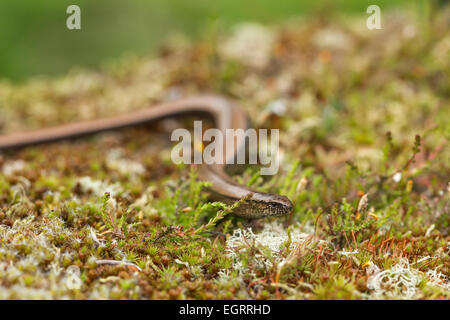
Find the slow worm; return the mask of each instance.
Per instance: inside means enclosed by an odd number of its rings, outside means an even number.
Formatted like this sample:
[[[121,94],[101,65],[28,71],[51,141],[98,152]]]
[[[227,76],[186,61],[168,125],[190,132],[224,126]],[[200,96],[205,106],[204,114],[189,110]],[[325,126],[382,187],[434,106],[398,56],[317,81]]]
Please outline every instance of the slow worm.
[[[16,133],[0,136],[0,151],[21,148],[28,146],[76,138],[96,133],[140,125],[171,117],[181,117],[190,115],[197,116],[205,116],[212,119],[216,128],[222,131],[224,138],[226,129],[246,129],[248,121],[246,115],[238,106],[226,99],[218,96],[198,96],[167,102],[154,106],[122,115],[101,119],[68,124],[50,128],[46,128],[35,131]],[[287,197],[275,194],[259,192],[234,182],[225,172],[225,164],[198,164],[199,179],[211,182],[210,190],[224,202],[231,203],[245,197],[249,198],[234,211],[234,215],[250,218],[259,218],[271,216],[278,216],[290,213],[293,207],[291,202]],[[224,160],[234,157],[238,149],[245,147],[245,141],[238,139],[234,149],[227,154],[224,149]]]

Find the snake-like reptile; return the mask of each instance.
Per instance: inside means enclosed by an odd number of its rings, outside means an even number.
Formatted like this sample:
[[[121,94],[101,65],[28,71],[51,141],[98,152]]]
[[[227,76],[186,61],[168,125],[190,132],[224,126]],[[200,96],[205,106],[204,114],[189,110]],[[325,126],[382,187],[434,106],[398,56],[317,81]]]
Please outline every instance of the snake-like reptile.
[[[238,106],[227,99],[217,96],[210,95],[192,97],[166,102],[140,110],[125,114],[108,118],[74,123],[28,132],[21,132],[0,136],[0,151],[21,148],[28,146],[76,138],[92,134],[150,123],[159,120],[173,117],[194,116],[200,115],[212,118],[215,127],[221,131],[225,137],[225,129],[247,129],[248,120],[245,114]],[[292,211],[293,205],[287,197],[276,194],[259,192],[234,182],[225,172],[225,164],[210,164],[203,163],[198,166],[198,175],[200,179],[211,183],[210,190],[226,203],[232,203],[245,197],[248,199],[233,211],[234,215],[249,218],[259,218],[284,215]],[[226,159],[234,158],[238,149],[245,147],[245,139],[238,139],[233,151],[227,150],[229,154],[224,153],[224,163],[226,163]]]

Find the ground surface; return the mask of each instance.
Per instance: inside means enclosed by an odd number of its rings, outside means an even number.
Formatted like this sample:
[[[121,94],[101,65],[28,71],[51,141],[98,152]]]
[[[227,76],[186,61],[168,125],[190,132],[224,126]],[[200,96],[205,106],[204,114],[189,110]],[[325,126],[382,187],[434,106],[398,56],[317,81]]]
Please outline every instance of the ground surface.
[[[119,114],[156,102],[207,92],[219,93],[237,100],[250,116],[256,128],[280,128],[280,173],[272,178],[259,177],[256,166],[235,175],[235,179],[263,191],[278,192],[289,196],[296,205],[292,216],[251,222],[220,213],[221,204],[207,204],[207,191],[188,167],[175,167],[170,160],[169,133],[181,123],[166,121],[151,129],[132,129],[71,142],[41,146],[0,154],[0,298],[214,299],[379,299],[448,299],[450,295],[449,275],[450,137],[450,45],[449,10],[441,10],[431,21],[393,13],[384,18],[383,30],[368,31],[364,19],[323,20],[317,17],[267,29],[256,25],[244,25],[228,34],[211,33],[206,40],[191,44],[183,38],[164,46],[159,57],[118,61],[102,71],[75,71],[59,79],[32,79],[21,86],[0,82],[0,129],[3,133]]]

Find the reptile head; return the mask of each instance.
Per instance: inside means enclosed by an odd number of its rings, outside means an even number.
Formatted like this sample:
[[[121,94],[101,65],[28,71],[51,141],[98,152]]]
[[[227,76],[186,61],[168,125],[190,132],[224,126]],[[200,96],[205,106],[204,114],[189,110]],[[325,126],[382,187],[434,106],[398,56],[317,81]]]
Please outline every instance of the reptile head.
[[[278,195],[274,194],[264,193],[255,193],[245,202],[233,211],[233,214],[249,218],[259,218],[280,216],[285,215],[291,213],[293,209],[293,205],[291,201],[285,196]]]

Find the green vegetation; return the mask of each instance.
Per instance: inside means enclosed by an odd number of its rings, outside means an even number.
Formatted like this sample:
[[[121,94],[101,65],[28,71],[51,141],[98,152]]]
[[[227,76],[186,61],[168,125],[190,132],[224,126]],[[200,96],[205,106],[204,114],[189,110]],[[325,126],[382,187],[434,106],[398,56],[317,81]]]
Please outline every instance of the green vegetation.
[[[234,174],[234,179],[262,191],[280,192],[294,200],[294,212],[287,217],[250,221],[229,215],[231,208],[219,202],[208,202],[207,184],[198,181],[195,170],[171,164],[169,136],[172,129],[192,122],[187,119],[163,122],[150,128],[135,128],[73,141],[33,147],[0,154],[0,298],[149,299],[449,299],[450,209],[450,130],[450,27],[450,7],[435,11],[428,20],[413,11],[383,12],[383,29],[371,31],[365,27],[365,15],[323,18],[320,14],[267,27],[251,24],[223,31],[212,29],[207,35],[190,43],[185,37],[164,44],[158,57],[125,58],[108,63],[99,71],[75,70],[59,78],[31,78],[21,84],[0,82],[0,127],[3,133],[119,114],[174,97],[213,92],[235,99],[246,110],[256,128],[280,128],[280,173],[273,177],[260,177],[256,166]]]
[[[32,75],[59,75],[65,73],[74,67],[86,67],[97,68],[102,63],[118,57],[140,55],[145,54],[158,48],[162,41],[176,32],[193,36],[203,35],[215,25],[228,26],[237,22],[248,21],[273,22],[321,10],[329,14],[336,11],[350,12],[363,14],[369,4],[378,4],[384,9],[395,7],[423,6],[428,0],[331,0],[320,1],[284,0],[282,4],[276,1],[264,0],[237,1],[221,0],[212,1],[200,0],[191,1],[179,0],[134,0],[130,1],[114,0],[79,0],[75,1],[63,0],[47,0],[38,2],[33,0],[1,0],[0,5],[0,78],[23,80]],[[69,31],[66,27],[66,8],[72,4],[80,5],[82,15],[82,31]]]

